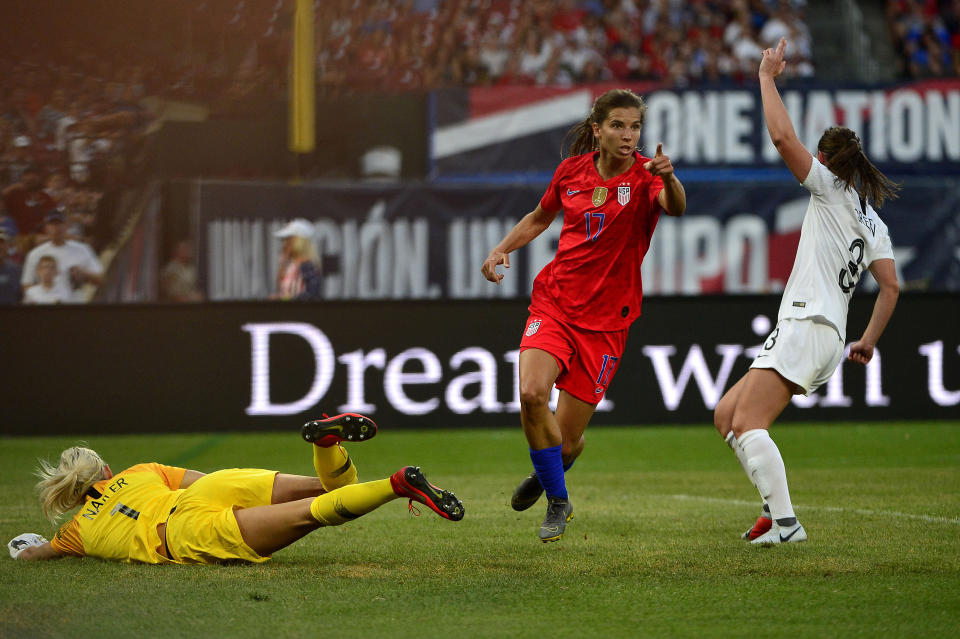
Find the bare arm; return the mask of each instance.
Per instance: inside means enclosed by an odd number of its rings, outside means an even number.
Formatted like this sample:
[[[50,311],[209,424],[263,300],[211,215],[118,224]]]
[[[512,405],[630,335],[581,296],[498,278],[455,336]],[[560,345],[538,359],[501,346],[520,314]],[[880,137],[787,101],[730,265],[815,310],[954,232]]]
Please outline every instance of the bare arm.
[[[182,480],[179,488],[183,489],[188,487],[201,477],[205,476],[205,473],[188,469],[187,469]]]
[[[482,272],[485,278],[492,282],[499,284],[504,275],[496,271],[496,267],[502,264],[505,268],[509,268],[509,253],[526,245],[548,228],[555,218],[558,212],[547,212],[538,204],[536,208],[525,216],[513,227],[499,244],[492,249],[482,266]]]
[[[880,259],[875,261],[868,267],[881,288],[876,299],[871,317],[861,339],[851,345],[848,359],[857,363],[866,364],[872,359],[875,346],[893,313],[899,294],[899,288],[894,261],[890,259]]]
[[[27,561],[44,560],[59,559],[64,556],[55,551],[49,542],[37,546],[28,547],[22,550],[17,557],[18,560]]]
[[[655,155],[652,159],[644,164],[644,168],[653,175],[662,177],[664,187],[658,195],[658,202],[667,214],[671,216],[682,216],[685,211],[686,205],[685,191],[680,181],[676,178],[670,158],[662,152],[662,143],[658,143]]]
[[[775,77],[782,72],[786,64],[783,58],[787,41],[782,37],[776,48],[763,50],[763,59],[760,66],[759,75],[764,116],[771,140],[792,173],[798,181],[803,182],[809,173],[812,162],[812,156],[799,140],[775,84]]]
[[[79,266],[71,267],[71,275],[78,279],[82,282],[91,284],[98,287],[102,282],[103,279],[101,275],[92,271],[86,270]]]
[[[668,215],[673,216],[682,216],[685,211],[686,205],[686,198],[684,188],[678,179],[671,172],[669,177],[664,177],[664,187],[658,196],[658,201]]]

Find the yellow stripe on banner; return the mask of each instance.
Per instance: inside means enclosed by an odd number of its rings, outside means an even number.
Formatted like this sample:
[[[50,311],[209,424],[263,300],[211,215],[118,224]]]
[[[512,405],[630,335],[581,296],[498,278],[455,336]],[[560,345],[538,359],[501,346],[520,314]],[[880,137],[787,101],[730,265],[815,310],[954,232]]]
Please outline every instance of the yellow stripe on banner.
[[[314,19],[313,0],[296,0],[293,29],[294,33],[290,67],[289,98],[289,150],[298,153],[309,153],[315,149],[315,82],[314,59]]]

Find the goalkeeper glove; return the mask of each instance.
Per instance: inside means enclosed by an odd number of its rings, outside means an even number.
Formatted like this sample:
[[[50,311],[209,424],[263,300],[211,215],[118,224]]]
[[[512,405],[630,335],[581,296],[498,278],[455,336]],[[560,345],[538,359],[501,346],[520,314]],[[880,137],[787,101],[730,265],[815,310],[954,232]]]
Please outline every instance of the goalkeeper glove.
[[[8,542],[8,549],[12,558],[17,559],[21,552],[25,549],[32,546],[40,546],[48,542],[46,538],[34,533],[22,533]]]

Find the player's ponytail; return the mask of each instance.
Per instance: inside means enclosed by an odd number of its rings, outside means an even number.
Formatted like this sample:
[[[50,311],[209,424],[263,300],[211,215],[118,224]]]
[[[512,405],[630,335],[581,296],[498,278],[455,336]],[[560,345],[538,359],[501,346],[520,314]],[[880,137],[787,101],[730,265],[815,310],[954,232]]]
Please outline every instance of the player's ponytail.
[[[568,157],[582,154],[594,151],[597,147],[597,142],[594,136],[592,126],[592,111],[590,116],[589,116],[569,130],[564,139],[563,145],[566,145],[566,140],[572,137],[573,141],[569,148]]]
[[[852,188],[862,197],[870,201],[876,208],[880,208],[886,200],[898,197],[897,192],[900,188],[900,184],[894,182],[888,178],[871,163],[864,153],[859,137],[850,129],[843,127],[831,127],[824,132],[818,144],[818,150],[824,154],[826,167],[836,175],[837,182],[848,188]]]
[[[614,89],[604,93],[596,99],[588,116],[569,130],[564,138],[561,148],[565,147],[568,139],[574,139],[568,150],[567,157],[593,152],[599,148],[598,142],[594,135],[593,124],[601,124],[608,116],[611,109],[633,107],[639,109],[641,128],[645,119],[646,105],[641,97],[627,89]]]
[[[94,483],[103,479],[103,473],[106,465],[96,452],[88,448],[76,446],[62,451],[58,465],[54,466],[45,460],[39,460],[40,465],[34,473],[41,479],[36,485],[44,514],[53,524],[64,513],[81,503],[84,495]]]

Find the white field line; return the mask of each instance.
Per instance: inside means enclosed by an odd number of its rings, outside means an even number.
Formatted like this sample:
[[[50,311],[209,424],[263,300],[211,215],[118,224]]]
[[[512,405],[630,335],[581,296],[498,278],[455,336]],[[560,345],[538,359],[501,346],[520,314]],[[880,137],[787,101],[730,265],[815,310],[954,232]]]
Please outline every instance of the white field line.
[[[918,520],[933,523],[942,523],[960,526],[960,517],[950,518],[883,510],[856,509],[830,506],[817,506],[794,504],[795,509],[806,510],[815,510],[831,512],[848,513],[867,516],[891,517]],[[680,494],[673,494],[666,497],[680,500],[701,501],[734,505],[756,506],[758,501],[751,501]]]
[[[581,121],[590,109],[593,97],[590,91],[582,90],[493,114],[472,119],[466,122],[439,128],[435,131],[432,142],[433,158],[441,158],[566,125]]]

